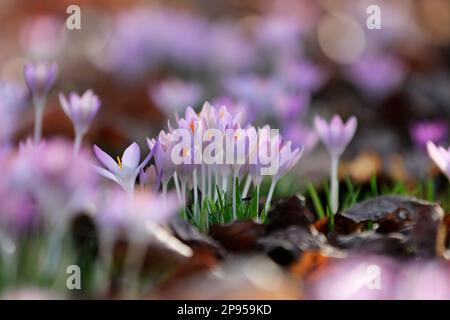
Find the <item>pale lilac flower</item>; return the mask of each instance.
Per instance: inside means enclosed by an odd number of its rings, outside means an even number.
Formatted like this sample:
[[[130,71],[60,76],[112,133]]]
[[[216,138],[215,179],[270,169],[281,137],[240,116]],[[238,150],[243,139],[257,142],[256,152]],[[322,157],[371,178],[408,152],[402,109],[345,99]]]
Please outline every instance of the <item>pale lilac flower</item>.
[[[149,165],[146,170],[141,169],[139,175],[139,181],[141,188],[145,188],[148,185],[153,192],[157,192],[158,191],[161,184],[162,178],[162,172],[158,172],[155,166],[153,165]]]
[[[98,96],[94,94],[92,90],[88,90],[81,96],[73,92],[69,96],[69,101],[61,92],[59,95],[60,104],[64,112],[71,120],[74,126],[75,134],[74,152],[77,153],[81,144],[82,138],[89,128],[101,104]]]
[[[165,113],[171,115],[185,108],[186,105],[190,105],[194,106],[199,103],[203,93],[203,89],[198,83],[191,81],[183,81],[183,80],[174,78],[172,79],[165,80],[149,90],[149,95],[159,109]]]
[[[290,58],[288,59],[282,59],[277,65],[277,73],[280,80],[286,85],[289,90],[303,90],[307,92],[314,92],[320,89],[328,79],[329,75],[322,68],[308,60],[301,59],[301,60]]]
[[[356,129],[357,125],[357,121],[355,117],[351,117],[344,125],[342,119],[338,116],[336,114],[328,124],[323,118],[316,116],[314,122],[316,131],[332,157],[339,157],[344,151],[348,144],[354,136]]]
[[[153,151],[154,155],[156,170],[161,177],[161,181],[163,186],[163,194],[166,191],[168,183],[173,176],[175,171],[175,167],[173,162],[171,158],[172,151],[175,143],[175,139],[171,133],[167,133],[161,130],[157,140],[153,139],[151,140],[147,138],[147,143],[151,151]]]
[[[278,118],[279,117],[284,121],[288,121],[299,117],[303,117],[307,110],[309,105],[310,95],[305,92],[301,92],[294,94],[280,94],[275,98],[274,105]]]
[[[14,85],[10,83],[4,82],[0,82],[0,114],[2,115],[0,118],[0,147],[2,144],[4,145],[10,142],[11,137],[16,130],[19,123],[20,117],[24,109],[25,103],[25,92],[22,87]]]
[[[402,269],[402,275],[397,282],[396,295],[395,299],[414,300],[450,300],[450,269],[447,261],[432,260],[427,262],[415,262]]]
[[[405,68],[399,59],[393,55],[387,54],[382,54],[374,53],[366,56],[350,67],[349,76],[355,85],[362,89],[367,93],[373,96],[382,96],[391,92],[399,86],[405,77],[406,72]]]
[[[25,80],[31,92],[35,113],[35,120],[34,137],[36,143],[40,141],[42,129],[43,113],[45,107],[47,96],[55,82],[58,70],[58,67],[56,63],[51,64],[47,62],[41,61],[34,64],[29,63],[25,65],[24,70]]]
[[[294,147],[299,147],[303,146],[306,153],[310,152],[314,149],[317,144],[319,138],[317,134],[314,129],[308,127],[300,123],[291,123],[286,126],[283,131],[283,135],[287,140],[291,140]]]
[[[401,274],[399,267],[393,260],[379,256],[356,256],[331,261],[330,265],[326,266],[323,273],[309,285],[309,298],[319,300],[365,300],[396,299],[396,283]]]
[[[58,67],[56,63],[49,63],[44,61],[40,61],[34,64],[29,63],[25,65],[24,69],[25,79],[26,82],[34,99],[42,99],[46,97],[53,86],[56,80],[57,73],[58,71]]]
[[[92,159],[86,152],[82,151],[74,158],[72,152],[72,145],[64,140],[56,139],[43,142],[36,145],[30,143],[22,144],[10,170],[11,179],[10,186],[15,186],[36,201],[36,206],[43,215],[45,223],[57,229],[62,227],[72,215],[86,209],[91,201],[92,194],[97,185],[97,177],[92,167]]]
[[[290,170],[298,162],[301,157],[303,153],[303,147],[292,150],[291,141],[287,141],[283,140],[281,136],[274,138],[273,136],[271,139],[271,157],[273,153],[277,157],[279,164],[278,171],[273,175],[268,195],[266,200],[265,209],[267,213],[270,208],[270,202],[276,185],[280,178]]]
[[[331,209],[333,214],[337,213],[339,198],[338,172],[337,174],[338,169],[339,159],[342,154],[355,133],[357,125],[357,121],[355,117],[352,117],[344,124],[342,120],[339,116],[335,115],[328,124],[324,119],[317,116],[315,118],[315,127],[318,134],[328,151],[331,157],[331,171],[330,169],[331,191]]]
[[[427,147],[428,153],[430,157],[443,173],[445,175],[450,179],[450,147],[446,150],[445,148],[441,146],[437,147],[433,142],[429,141],[427,144]]]
[[[142,163],[139,163],[140,159],[140,149],[137,143],[133,142],[130,146],[128,146],[121,157],[117,157],[117,162],[111,157],[97,146],[94,144],[94,152],[97,158],[106,168],[106,169],[96,166],[97,172],[103,176],[115,182],[121,186],[130,197],[133,197],[136,179],[141,169],[146,165],[153,155],[153,151],[152,150]]]
[[[71,32],[66,28],[62,27],[64,24],[64,20],[54,15],[34,15],[29,18],[27,18],[23,21],[19,37],[20,43],[27,56],[39,58],[56,58],[62,51],[66,43],[68,33]]]
[[[410,133],[412,140],[417,147],[421,148],[425,148],[428,141],[430,141],[436,144],[442,143],[445,139],[447,135],[448,131],[448,125],[443,121],[438,120],[434,121],[422,121],[414,123],[410,128]]]

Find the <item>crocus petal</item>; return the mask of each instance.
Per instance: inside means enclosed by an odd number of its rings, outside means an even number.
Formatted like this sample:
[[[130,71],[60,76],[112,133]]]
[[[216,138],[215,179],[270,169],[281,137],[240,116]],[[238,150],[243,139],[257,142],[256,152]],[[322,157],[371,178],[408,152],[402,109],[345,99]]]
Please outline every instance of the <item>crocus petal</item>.
[[[427,144],[427,150],[430,157],[440,169],[440,170],[450,178],[450,174],[448,170],[450,162],[450,150],[448,151],[446,150],[442,147],[438,148],[433,142],[429,141]]]
[[[133,142],[124,152],[122,158],[122,163],[123,167],[130,168],[134,169],[138,167],[140,158],[140,149],[137,143]]]
[[[121,170],[118,164],[106,153],[102,150],[96,145],[94,145],[93,148],[95,154],[98,160],[107,168],[112,172],[117,174]]]
[[[70,109],[70,107],[69,103],[64,95],[60,92],[59,94],[59,98],[60,104],[65,114],[70,118],[72,117]]]
[[[98,173],[106,178],[107,178],[119,184],[120,184],[119,180],[117,178],[114,174],[107,170],[98,166],[94,166],[94,167],[97,172]]]
[[[32,92],[35,90],[36,86],[34,71],[34,68],[32,64],[28,63],[24,66],[24,77],[27,84],[30,89],[31,93]]]
[[[355,116],[352,116],[347,122],[345,125],[344,131],[346,139],[347,143],[348,142],[351,140],[355,133],[357,126],[357,120]]]

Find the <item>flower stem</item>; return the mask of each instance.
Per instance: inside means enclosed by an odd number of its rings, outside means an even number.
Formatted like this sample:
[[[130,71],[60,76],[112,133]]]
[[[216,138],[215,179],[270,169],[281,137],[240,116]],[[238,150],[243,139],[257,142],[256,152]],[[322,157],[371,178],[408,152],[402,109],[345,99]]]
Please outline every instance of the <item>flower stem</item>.
[[[77,155],[81,147],[82,140],[83,136],[83,134],[76,133],[75,136],[74,143],[73,154],[76,155]]]
[[[164,201],[166,201],[167,197],[167,189],[168,181],[162,181],[162,192]]]
[[[237,175],[234,175],[233,178],[233,192],[232,199],[233,215],[233,219],[237,220],[236,205],[236,195]]]
[[[194,215],[197,219],[198,215],[198,189],[197,174],[197,170],[196,168],[193,172],[193,184],[194,202]]]
[[[183,181],[186,179],[181,179],[181,194],[183,210],[183,216],[186,220],[187,219],[186,208],[186,181]]]
[[[176,171],[173,176],[173,178],[177,195],[177,197],[179,201],[180,205],[183,205],[181,195],[179,182],[178,177]]]
[[[206,197],[206,178],[205,167],[204,163],[201,167],[201,188],[202,202],[202,206]]]
[[[277,181],[277,179],[272,179],[271,184],[270,186],[268,195],[266,200],[265,209],[265,213],[267,214],[270,208],[270,204],[275,188]]]
[[[35,144],[39,143],[41,139],[42,131],[43,116],[45,104],[45,99],[34,99],[35,118],[34,131],[34,138]]]
[[[332,214],[336,214],[338,209],[339,195],[338,175],[337,173],[338,169],[339,157],[333,156],[331,158],[330,185],[331,192],[330,197],[331,197],[330,201]]]
[[[259,221],[260,220],[259,215],[259,200],[260,186],[258,185],[255,186],[256,190],[256,211],[255,213],[256,221]]]

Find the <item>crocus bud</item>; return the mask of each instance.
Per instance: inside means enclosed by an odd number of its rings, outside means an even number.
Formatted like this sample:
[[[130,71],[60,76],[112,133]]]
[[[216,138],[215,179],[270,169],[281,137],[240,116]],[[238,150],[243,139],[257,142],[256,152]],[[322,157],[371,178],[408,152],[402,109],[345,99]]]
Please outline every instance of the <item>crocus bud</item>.
[[[89,128],[95,115],[96,115],[101,103],[97,95],[95,95],[91,89],[88,90],[81,96],[74,92],[70,93],[68,101],[62,93],[59,94],[59,98],[61,106],[66,115],[70,118],[74,126],[76,133],[83,135]]]
[[[49,63],[44,61],[40,61],[34,64],[29,63],[25,65],[24,70],[25,80],[29,88],[32,95],[33,99],[44,99],[48,94],[55,82],[58,70],[58,67],[56,63]]]

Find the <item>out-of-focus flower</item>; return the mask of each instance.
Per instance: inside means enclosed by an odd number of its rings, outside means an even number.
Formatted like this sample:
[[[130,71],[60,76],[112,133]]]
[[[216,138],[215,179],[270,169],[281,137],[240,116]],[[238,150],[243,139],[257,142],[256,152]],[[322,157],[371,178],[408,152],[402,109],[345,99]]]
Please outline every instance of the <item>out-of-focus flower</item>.
[[[399,86],[405,77],[405,68],[399,59],[392,55],[386,54],[371,54],[364,57],[358,62],[351,66],[349,73],[350,78],[355,85],[374,97],[387,94]]]
[[[395,299],[396,275],[400,274],[395,263],[389,259],[377,256],[357,256],[335,261],[329,265],[316,281],[312,282],[308,292],[312,295],[308,298],[322,300],[326,299],[337,300],[366,300]]]
[[[339,158],[353,137],[355,133],[357,125],[357,119],[353,116],[344,124],[342,120],[339,116],[335,115],[328,124],[323,118],[316,116],[315,119],[315,127],[318,134],[328,151],[331,157],[330,179],[331,187],[330,200],[332,213],[334,214],[338,211],[339,195],[339,189],[337,172],[338,170]]]
[[[253,47],[243,32],[242,28],[240,28],[234,23],[229,23],[220,22],[212,25],[208,31],[208,36],[206,46],[206,58],[208,63],[209,71],[213,74],[217,72],[224,74],[229,74],[248,69],[255,64],[256,56]],[[226,46],[222,45],[226,42]]]
[[[314,149],[317,144],[319,138],[314,130],[300,123],[293,123],[287,125],[283,132],[284,132],[283,136],[287,139],[292,141],[292,145],[295,147],[299,147],[303,146],[306,153],[310,152]]]
[[[74,152],[77,153],[81,144],[82,138],[89,128],[101,104],[98,96],[94,94],[92,90],[88,90],[81,96],[73,92],[69,96],[69,101],[61,92],[59,95],[60,104],[64,112],[71,120],[74,126],[75,134]]]
[[[443,173],[445,175],[450,179],[450,147],[446,150],[445,148],[441,146],[438,147],[431,141],[427,143],[427,147],[428,153],[430,157]]]
[[[173,193],[169,193],[165,200],[158,194],[152,192],[136,190],[135,196],[132,200],[121,192],[112,190],[106,194],[102,202],[103,203],[96,218],[99,222],[100,230],[104,237],[111,239],[124,232],[129,240],[133,242],[148,242],[149,236],[153,231],[154,225],[162,224],[168,221],[168,219],[176,213],[179,208],[179,203]]]
[[[299,19],[295,19],[294,17],[290,17],[279,15],[277,16],[263,16],[258,24],[254,28],[257,44],[264,49],[269,50],[269,53],[280,51],[282,55],[286,50],[290,54],[295,53],[299,48],[298,44],[300,39],[300,31]]]
[[[27,55],[37,59],[47,59],[56,58],[57,55],[60,54],[65,44],[67,37],[67,28],[65,28],[63,20],[55,16],[45,15],[39,15],[25,20],[20,31],[20,43]]]
[[[140,158],[140,149],[137,143],[133,142],[130,146],[128,146],[121,157],[117,157],[117,162],[111,157],[96,145],[94,145],[94,152],[97,158],[106,168],[106,169],[96,166],[97,172],[103,176],[119,184],[125,191],[129,197],[133,197],[136,179],[141,169],[146,165],[153,155],[153,151],[150,152],[143,162],[139,164]]]
[[[35,100],[45,99],[55,82],[58,70],[58,67],[56,63],[51,63],[44,61],[40,61],[32,65],[31,63],[26,64],[24,68],[25,80],[29,88],[32,95]]]
[[[24,70],[25,80],[30,90],[32,96],[35,113],[35,121],[34,134],[35,142],[38,143],[41,138],[43,116],[43,112],[45,107],[47,96],[55,82],[58,70],[58,67],[56,63],[49,63],[44,61],[40,61],[34,64],[29,63],[25,65]]]
[[[75,130],[81,134],[86,133],[89,127],[101,104],[98,96],[94,94],[92,90],[88,90],[81,96],[72,92],[69,96],[69,101],[61,92],[59,95],[61,106],[66,115],[70,118],[73,123]]]
[[[304,92],[293,94],[281,94],[276,98],[274,106],[278,116],[284,121],[287,121],[298,118],[299,116],[303,116],[306,112],[308,108],[309,104],[309,99],[310,99],[309,95]]]
[[[25,104],[25,94],[24,90],[20,87],[12,84],[0,82],[0,114],[2,115],[0,118],[0,145],[8,143],[12,135],[15,131],[21,114],[24,108]]]
[[[59,300],[65,298],[54,292],[42,289],[43,288],[36,288],[30,287],[28,288],[12,289],[5,292],[0,297],[1,300]]]
[[[169,79],[160,83],[153,88],[150,88],[149,93],[150,97],[156,102],[157,107],[165,113],[171,115],[182,110],[187,106],[195,106],[200,100],[203,93],[203,89],[198,83],[191,81],[185,81],[178,79]]]
[[[357,125],[357,121],[355,117],[352,117],[344,124],[341,118],[336,114],[328,124],[323,118],[316,116],[314,122],[316,131],[332,157],[338,157],[342,154],[349,143],[353,137],[355,133]]]
[[[442,143],[445,139],[447,135],[448,131],[448,125],[443,121],[438,120],[436,121],[421,121],[413,124],[410,128],[410,133],[412,140],[417,147],[421,148],[425,148],[428,141],[430,141],[436,144]]]
[[[402,268],[402,276],[397,282],[396,299],[413,300],[450,300],[450,269],[447,262],[437,261],[425,262],[413,263],[406,268]]]
[[[291,90],[301,90],[309,92],[314,92],[320,89],[326,81],[328,77],[327,73],[319,66],[305,59],[301,59],[299,60],[290,58],[288,59],[284,59],[277,64],[277,77]]]
[[[92,159],[83,149],[75,158],[72,153],[72,145],[64,140],[56,139],[43,142],[37,145],[29,143],[22,145],[11,165],[9,187],[14,186],[19,193],[28,196],[36,202],[36,206],[43,215],[44,223],[57,227],[61,227],[74,214],[89,207],[93,193],[97,185],[97,177],[92,167]]]

